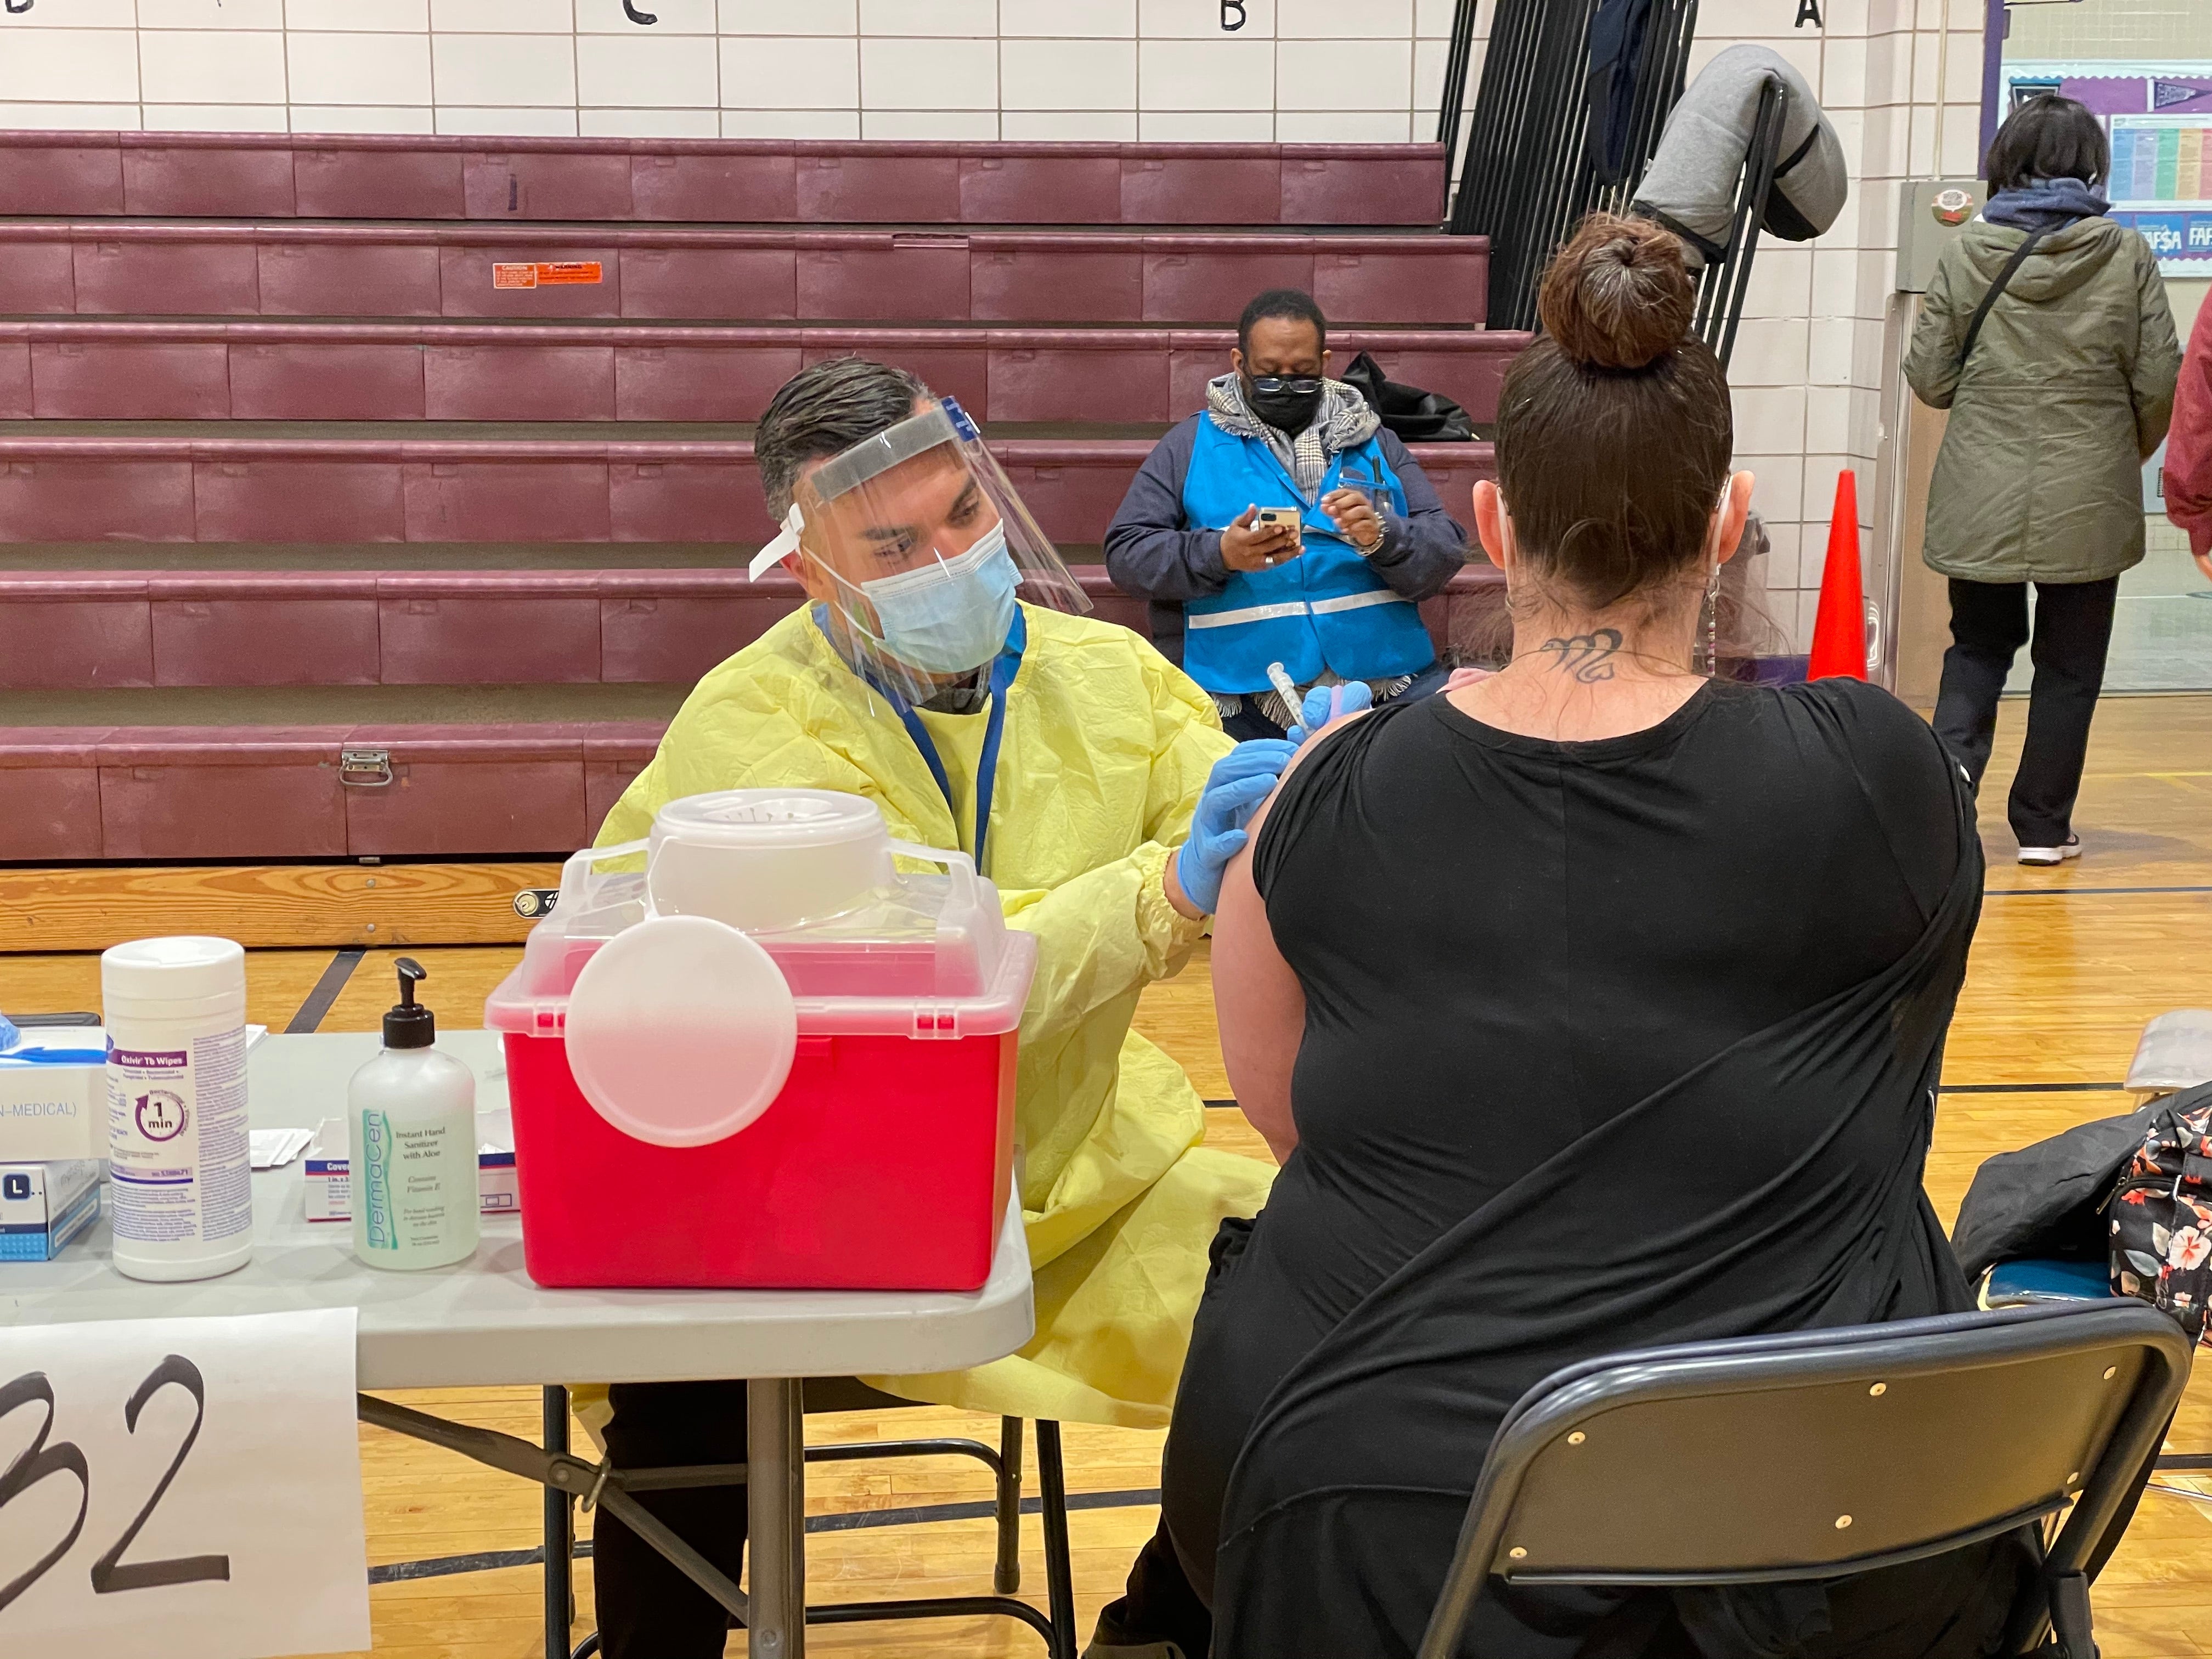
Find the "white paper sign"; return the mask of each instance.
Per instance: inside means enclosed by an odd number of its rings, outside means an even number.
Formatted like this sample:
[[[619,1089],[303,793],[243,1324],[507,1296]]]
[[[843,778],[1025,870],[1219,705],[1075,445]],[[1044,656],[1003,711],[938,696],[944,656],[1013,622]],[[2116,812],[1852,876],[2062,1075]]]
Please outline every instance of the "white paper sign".
[[[0,1655],[66,1654],[72,1659],[246,1659],[365,1650],[371,1645],[355,1388],[356,1310],[344,1309],[246,1317],[160,1320],[0,1328]]]

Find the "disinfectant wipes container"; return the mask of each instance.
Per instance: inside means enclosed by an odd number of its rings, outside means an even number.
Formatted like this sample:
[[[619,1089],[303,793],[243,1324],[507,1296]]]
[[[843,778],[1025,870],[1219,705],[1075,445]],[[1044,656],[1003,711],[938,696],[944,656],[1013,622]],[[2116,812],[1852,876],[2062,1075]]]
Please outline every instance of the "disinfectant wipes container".
[[[892,842],[875,805],[856,796],[816,791],[735,790],[670,802],[645,841],[576,854],[565,866],[557,903],[530,934],[522,963],[488,1001],[485,1025],[504,1034],[528,1273],[546,1286],[975,1289],[984,1284],[1010,1195],[1018,1024],[1036,965],[1035,938],[1005,926],[997,892],[965,854]],[[894,858],[945,866],[946,874],[902,874]]]

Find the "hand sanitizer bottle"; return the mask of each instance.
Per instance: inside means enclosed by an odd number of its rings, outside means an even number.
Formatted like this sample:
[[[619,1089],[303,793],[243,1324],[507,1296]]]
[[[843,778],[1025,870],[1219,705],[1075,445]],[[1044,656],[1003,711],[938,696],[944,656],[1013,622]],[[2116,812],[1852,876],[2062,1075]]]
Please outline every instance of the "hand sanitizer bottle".
[[[415,985],[428,976],[417,962],[403,957],[397,961],[400,1000],[383,1018],[383,1051],[356,1072],[349,1085],[349,1180],[354,1250],[362,1262],[375,1267],[409,1270],[447,1266],[469,1258],[478,1244],[480,1203],[473,1073],[466,1065],[435,1048],[433,1011],[415,1002]]]

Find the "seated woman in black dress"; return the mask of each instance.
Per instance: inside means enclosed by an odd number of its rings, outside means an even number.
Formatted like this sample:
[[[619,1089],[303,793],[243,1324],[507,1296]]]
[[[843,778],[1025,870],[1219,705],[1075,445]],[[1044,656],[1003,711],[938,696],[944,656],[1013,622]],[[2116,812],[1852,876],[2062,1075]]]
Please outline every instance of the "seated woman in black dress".
[[[1753,480],[1731,473],[1730,397],[1714,355],[1687,332],[1693,301],[1678,243],[1648,222],[1594,218],[1556,258],[1540,289],[1545,331],[1505,379],[1498,437],[1498,483],[1475,490],[1480,539],[1506,577],[1515,638],[1510,665],[1435,698],[1344,722],[1309,746],[1272,801],[1224,891],[1212,960],[1222,1042],[1239,1103],[1285,1162],[1262,1215],[1224,1225],[1182,1382],[1164,1467],[1164,1521],[1092,1644],[1101,1658],[1378,1659],[1415,1651],[1490,1438],[1524,1390],[1571,1362],[1625,1348],[1966,1310],[1969,1293],[1920,1187],[1942,1046],[1979,905],[1982,861],[1964,782],[1923,721],[1883,690],[1853,680],[1761,688],[1705,681],[1689,668],[1701,599],[1741,534]],[[1998,1639],[2022,1550],[2009,1540],[1837,1584],[1683,1593],[1489,1589],[1462,1650],[1483,1659],[1754,1655],[1965,1659]]]

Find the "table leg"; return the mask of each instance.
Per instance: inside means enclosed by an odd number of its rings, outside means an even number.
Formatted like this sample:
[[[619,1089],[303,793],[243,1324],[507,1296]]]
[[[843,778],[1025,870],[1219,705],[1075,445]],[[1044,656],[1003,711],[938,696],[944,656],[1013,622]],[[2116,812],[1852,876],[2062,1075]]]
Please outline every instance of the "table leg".
[[[573,1583],[573,1501],[569,1494],[548,1485],[544,1492],[544,1608],[546,1659],[561,1659],[569,1652],[569,1637],[574,1613]],[[564,1453],[569,1449],[569,1403],[567,1388],[551,1384],[542,1390],[543,1443],[549,1454]]]
[[[805,1646],[805,1477],[801,1381],[795,1379],[753,1379],[748,1383],[748,1498],[750,1577],[749,1593],[750,1651],[754,1659],[803,1659]]]

